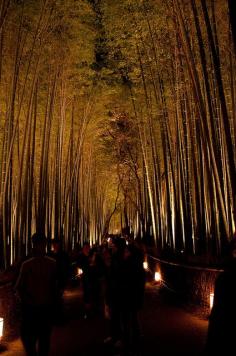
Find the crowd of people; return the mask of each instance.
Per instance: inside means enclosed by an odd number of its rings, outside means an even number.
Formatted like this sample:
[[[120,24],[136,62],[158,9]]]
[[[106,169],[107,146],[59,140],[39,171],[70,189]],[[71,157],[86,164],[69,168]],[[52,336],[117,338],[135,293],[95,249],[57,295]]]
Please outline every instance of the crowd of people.
[[[80,277],[83,294],[83,317],[87,319],[100,312],[109,321],[110,333],[104,341],[114,348],[133,351],[139,346],[140,332],[138,320],[138,311],[143,305],[145,282],[145,272],[143,268],[145,250],[140,240],[132,240],[119,236],[110,236],[100,245],[92,246],[87,242],[71,257],[63,249],[61,240],[56,239],[48,241],[43,234],[35,233],[32,237],[32,252],[22,264],[15,286],[16,293],[20,300],[22,313],[21,332],[21,337],[27,356],[48,356],[50,348],[50,337],[54,323],[64,323],[63,293],[71,278],[75,269],[81,271]]]
[[[127,349],[137,347],[140,334],[138,319],[138,310],[142,307],[144,294],[145,278],[145,272],[143,268],[144,250],[136,241],[128,244],[126,239],[118,237],[111,238],[109,242],[104,244],[98,248],[92,248],[87,244],[84,245],[78,259],[78,267],[83,270],[82,281],[84,300],[85,319],[95,312],[101,307],[103,308],[105,317],[110,320],[110,334],[105,341],[117,345],[122,345]]]
[[[21,304],[21,337],[27,356],[49,356],[51,334],[53,325],[64,321],[63,293],[72,277],[73,271],[78,269],[83,293],[83,315],[85,319],[90,318],[99,313],[109,320],[110,331],[103,343],[111,345],[114,349],[123,350],[129,354],[135,354],[139,348],[140,334],[140,328],[138,320],[138,311],[143,307],[145,284],[145,271],[143,267],[144,258],[146,253],[144,245],[139,239],[131,240],[118,236],[109,237],[100,245],[92,246],[86,241],[71,258],[63,249],[62,241],[57,239],[48,241],[43,234],[35,233],[32,237],[32,252],[21,265],[15,287],[16,292]],[[224,272],[219,274],[215,282],[214,303],[209,320],[208,330],[204,354],[208,355],[223,354],[231,355],[234,348],[234,331],[236,290],[234,281],[236,270],[236,238],[229,243],[229,257],[225,265]]]

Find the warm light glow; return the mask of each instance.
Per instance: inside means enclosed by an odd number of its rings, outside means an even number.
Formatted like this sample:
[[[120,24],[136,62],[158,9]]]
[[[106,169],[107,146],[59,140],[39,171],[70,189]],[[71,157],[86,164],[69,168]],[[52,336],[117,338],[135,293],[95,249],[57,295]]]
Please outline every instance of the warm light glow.
[[[2,318],[0,318],[0,341],[3,335],[3,329],[4,319]]]
[[[83,274],[83,270],[79,268],[77,268],[77,276],[81,276]]]
[[[148,263],[149,262],[145,261],[143,263],[143,267],[146,271],[148,268]]]
[[[214,301],[214,293],[210,293],[210,309],[212,309]]]
[[[161,274],[158,270],[157,272],[155,272],[154,278],[156,282],[160,282],[161,280]]]

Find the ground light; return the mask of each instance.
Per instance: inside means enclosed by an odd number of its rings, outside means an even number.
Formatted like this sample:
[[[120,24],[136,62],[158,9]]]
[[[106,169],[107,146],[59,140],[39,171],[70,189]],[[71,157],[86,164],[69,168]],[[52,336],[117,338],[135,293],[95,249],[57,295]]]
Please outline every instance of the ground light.
[[[0,343],[2,340],[3,335],[3,331],[4,319],[3,318],[0,318]]]
[[[214,293],[210,293],[210,299],[209,297],[210,301],[210,311],[212,309],[214,301]]]
[[[4,320],[1,316],[0,318],[0,352],[2,352],[6,350],[6,345],[5,345],[2,343],[3,333]]]
[[[160,271],[156,271],[154,277],[155,282],[156,282],[160,283],[161,281],[162,280]]]
[[[83,270],[79,268],[77,268],[77,277],[79,277],[83,274]]]

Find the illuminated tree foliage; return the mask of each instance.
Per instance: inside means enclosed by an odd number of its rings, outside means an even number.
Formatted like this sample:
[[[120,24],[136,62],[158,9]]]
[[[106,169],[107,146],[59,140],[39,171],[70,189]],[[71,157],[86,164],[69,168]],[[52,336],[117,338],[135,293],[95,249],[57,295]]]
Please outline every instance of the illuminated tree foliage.
[[[235,26],[233,1],[209,0],[124,0],[120,1],[106,0],[0,0],[0,7],[0,189],[0,268],[6,268],[29,252],[30,247],[29,238],[35,230],[43,232],[49,237],[59,237],[70,252],[76,244],[88,240],[92,243],[99,242],[106,234],[123,228],[137,236],[152,238],[161,253],[166,248],[174,254],[181,253],[209,262],[221,257],[228,242],[235,232],[236,179],[235,174],[236,125],[235,102]]]

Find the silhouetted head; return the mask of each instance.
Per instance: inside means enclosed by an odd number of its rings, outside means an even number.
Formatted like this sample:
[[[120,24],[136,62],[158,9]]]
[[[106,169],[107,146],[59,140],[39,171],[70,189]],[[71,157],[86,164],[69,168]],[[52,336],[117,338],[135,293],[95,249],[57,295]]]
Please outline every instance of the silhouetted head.
[[[34,253],[37,255],[44,255],[46,252],[46,246],[47,240],[44,234],[38,233],[34,233],[31,238],[33,249]]]
[[[112,239],[112,251],[115,252],[123,253],[124,250],[126,246],[126,241],[125,239],[120,237],[117,237]]]

